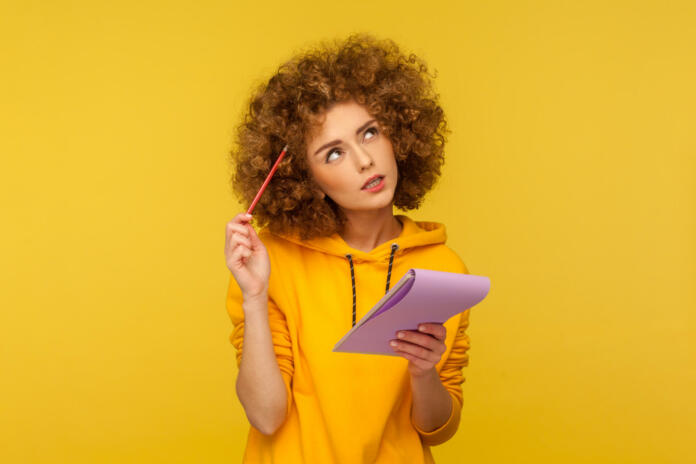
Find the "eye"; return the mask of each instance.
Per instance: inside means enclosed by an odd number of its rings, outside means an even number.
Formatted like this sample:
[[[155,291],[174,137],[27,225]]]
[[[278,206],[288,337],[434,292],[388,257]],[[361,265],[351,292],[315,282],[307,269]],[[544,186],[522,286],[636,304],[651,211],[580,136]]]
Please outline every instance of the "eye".
[[[365,132],[364,140],[365,139],[369,139],[373,138],[378,134],[378,130],[375,126],[368,128]],[[373,134],[371,135],[368,138],[368,134]]]
[[[331,161],[330,159],[332,154],[340,155],[340,151],[337,149],[333,149],[328,152],[325,161],[327,162]]]

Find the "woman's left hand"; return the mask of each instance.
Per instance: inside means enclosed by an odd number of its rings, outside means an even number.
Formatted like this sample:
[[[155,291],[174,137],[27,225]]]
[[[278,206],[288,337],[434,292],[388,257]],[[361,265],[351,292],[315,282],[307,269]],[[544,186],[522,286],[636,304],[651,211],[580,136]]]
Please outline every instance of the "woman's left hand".
[[[408,368],[412,377],[418,377],[426,374],[433,370],[446,350],[446,346],[444,342],[446,335],[446,330],[443,324],[431,323],[423,323],[419,325],[419,331],[403,330],[396,333],[397,338],[390,341],[390,345],[395,353],[409,360]],[[404,335],[399,339],[399,334]]]

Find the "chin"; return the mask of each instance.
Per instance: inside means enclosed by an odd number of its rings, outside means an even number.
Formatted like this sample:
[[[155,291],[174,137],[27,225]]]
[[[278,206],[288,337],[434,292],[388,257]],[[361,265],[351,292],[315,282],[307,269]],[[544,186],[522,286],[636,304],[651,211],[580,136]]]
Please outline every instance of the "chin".
[[[380,199],[380,201],[367,202],[367,201],[360,204],[352,204],[347,207],[343,206],[339,204],[344,210],[351,211],[370,211],[393,207],[393,195],[387,199]]]

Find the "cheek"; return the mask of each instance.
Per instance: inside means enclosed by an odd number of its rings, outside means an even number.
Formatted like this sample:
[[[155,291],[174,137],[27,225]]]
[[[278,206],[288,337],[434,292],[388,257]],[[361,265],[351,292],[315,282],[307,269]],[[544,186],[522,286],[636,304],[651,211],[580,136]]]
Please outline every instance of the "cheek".
[[[339,170],[334,169],[330,172],[319,169],[312,173],[316,183],[326,192],[340,191],[347,188],[347,183],[345,180],[345,176],[340,173]]]
[[[393,152],[394,151],[391,151],[389,160],[390,166],[392,170],[398,178],[398,166],[397,161]]]
[[[340,193],[344,191],[347,191],[351,189],[351,187],[349,183],[345,181],[345,177],[337,173],[326,180],[325,184],[327,189]]]
[[[384,146],[380,147],[382,152],[385,153],[389,160],[393,165],[394,166],[396,166],[396,160],[393,148],[393,146],[390,141],[386,140],[388,139],[383,139],[382,141],[383,145]]]

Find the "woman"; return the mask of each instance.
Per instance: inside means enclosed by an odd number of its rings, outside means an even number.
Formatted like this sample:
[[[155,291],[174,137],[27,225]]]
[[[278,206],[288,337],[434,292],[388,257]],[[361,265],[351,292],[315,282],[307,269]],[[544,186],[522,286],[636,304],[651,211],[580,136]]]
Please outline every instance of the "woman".
[[[248,215],[240,213],[226,225],[226,259],[231,275],[226,307],[234,325],[230,339],[236,349],[238,366],[237,393],[251,424],[244,462],[372,463],[433,462],[429,447],[448,440],[457,431],[462,403],[462,367],[468,365],[468,310],[442,324],[422,323],[419,330],[394,334],[394,356],[333,353],[333,345],[412,267],[468,274],[463,261],[445,245],[445,226],[434,222],[415,222],[405,215],[393,215],[393,206],[406,210],[417,208],[440,174],[447,125],[428,77],[426,64],[413,55],[404,56],[393,42],[355,34],[344,41],[299,55],[280,67],[277,73],[253,94],[247,114],[239,128],[237,148],[231,152],[235,169],[231,183],[243,202],[249,205],[285,143],[290,148],[254,211],[258,236]]]

